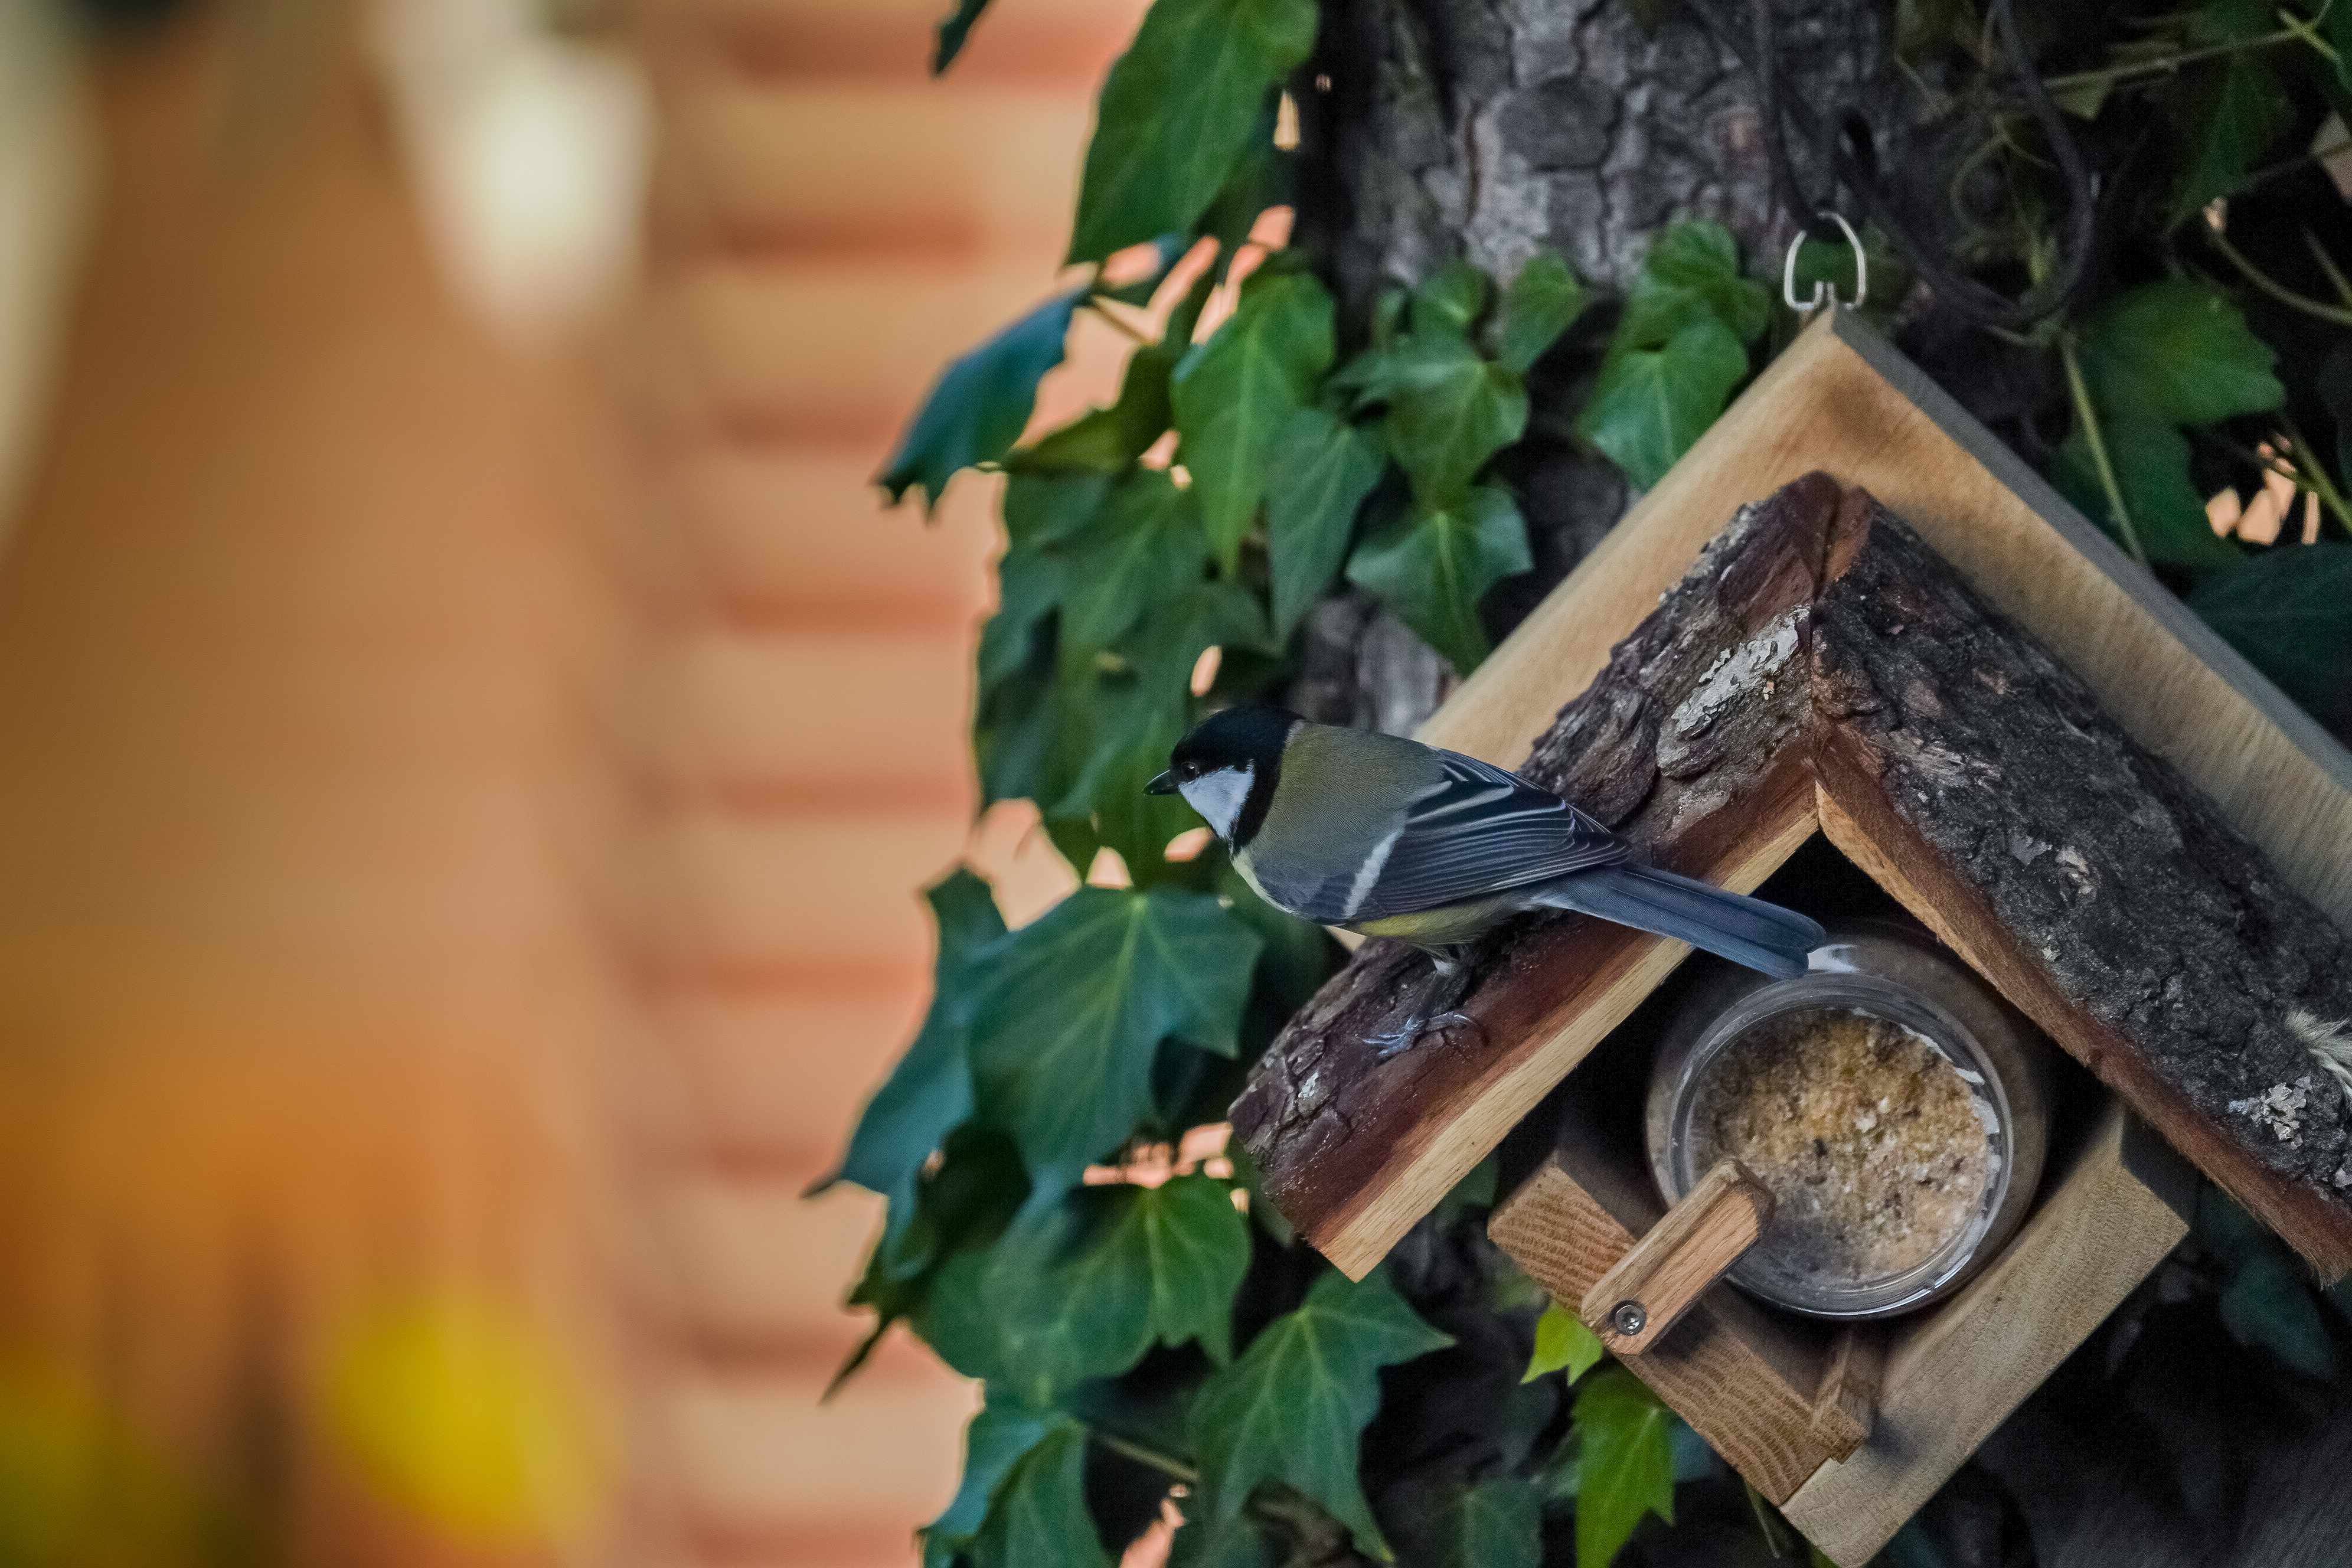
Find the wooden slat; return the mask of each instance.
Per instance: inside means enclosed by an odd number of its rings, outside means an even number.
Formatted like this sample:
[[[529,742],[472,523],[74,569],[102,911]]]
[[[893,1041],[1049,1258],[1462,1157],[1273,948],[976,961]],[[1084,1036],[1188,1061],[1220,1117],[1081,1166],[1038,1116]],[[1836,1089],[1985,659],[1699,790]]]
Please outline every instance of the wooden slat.
[[[658,773],[690,788],[766,810],[897,807],[961,813],[970,811],[976,798],[968,751],[961,742],[969,722],[970,646],[967,627],[929,640],[896,634],[772,630],[750,635],[720,626],[678,641],[646,676],[643,710],[647,750]]]
[[[780,1370],[829,1377],[871,1326],[870,1313],[848,1310],[841,1304],[881,1223],[882,1201],[854,1188],[839,1188],[814,1201],[802,1196],[805,1177],[704,1172],[656,1177],[647,1195],[654,1243],[646,1259],[647,1298],[671,1334],[709,1350],[764,1356]],[[860,1376],[937,1382],[942,1374],[930,1353],[901,1332]]]
[[[764,80],[928,81],[936,26],[945,11],[929,0],[667,0],[649,8],[655,51],[673,55],[698,49],[737,71]],[[994,83],[1047,86],[1088,98],[1108,65],[1131,37],[1144,8],[1142,0],[1042,0],[1032,6],[992,7],[972,32],[962,58],[942,86],[949,90]]]
[[[1625,1359],[1628,1365],[1769,1500],[1790,1498],[1826,1460],[1858,1447],[1868,1429],[1837,1408],[1817,1413],[1815,1397],[1826,1363],[1820,1335],[1766,1313],[1727,1285],[1719,1285],[1692,1306],[1680,1323],[1647,1352]],[[1488,1227],[1491,1237],[1559,1302],[1578,1303],[1664,1212],[1644,1174],[1614,1167],[1596,1140],[1572,1135],[1495,1212]]]
[[[851,986],[824,990],[805,986],[742,993],[691,987],[657,998],[654,1010],[674,1081],[672,1105],[652,1108],[640,1124],[646,1143],[674,1161],[715,1160],[725,1165],[782,1171],[803,1180],[816,1175],[839,1153],[856,1114],[913,1032],[927,1001],[928,984],[919,955],[909,954],[900,982],[866,977]]]
[[[680,430],[737,431],[766,440],[823,433],[886,441],[947,361],[1050,295],[1055,282],[1049,243],[1026,261],[992,259],[983,267],[895,260],[712,263],[665,285],[656,363],[646,385],[658,419]]]
[[[896,250],[904,255],[977,255],[992,249],[1031,258],[1055,247],[1070,222],[1078,168],[1071,151],[1082,145],[1088,116],[1084,100],[1060,90],[944,90],[938,86],[815,83],[782,89],[737,79],[718,84],[681,102],[669,121],[656,186],[663,209],[656,218],[670,240],[773,248]]]
[[[895,1380],[868,1386],[854,1383],[833,1401],[819,1405],[823,1377],[760,1377],[687,1368],[678,1369],[656,1395],[656,1440],[666,1439],[675,1454],[686,1512],[699,1531],[748,1536],[791,1530],[807,1519],[810,1499],[824,1499],[827,1525],[870,1524],[908,1529],[935,1515],[950,1498],[961,1459],[961,1428],[979,1399],[971,1385],[943,1383],[928,1387]]]
[[[1836,312],[1802,333],[1429,722],[1425,740],[1508,763],[1528,739],[1517,670],[1543,668],[1562,693],[1578,690],[1605,665],[1609,648],[1640,621],[1736,509],[1815,468],[1865,489],[1916,527],[1978,591],[2053,647],[2135,738],[2176,765],[2218,803],[2227,821],[2267,851],[2281,874],[2341,923],[2352,928],[2352,759],[2003,447],[1849,312]]]
[[[1790,1521],[1843,1568],[1861,1568],[1980,1444],[2185,1237],[2194,1199],[2195,1175],[2112,1100],[2106,1100],[2084,1149],[1999,1259],[1939,1310],[1897,1322],[1889,1344],[1875,1418],[1866,1444],[1843,1461],[1831,1461],[1780,1506]]]
[[[769,819],[700,810],[661,826],[646,858],[654,881],[627,916],[641,953],[658,972],[745,983],[771,973],[810,975],[838,968],[866,972],[916,962],[929,950],[930,930],[917,890],[951,863],[964,835],[964,814],[802,816]]]
[[[999,542],[994,510],[1000,482],[974,474],[959,479],[928,523],[918,500],[890,510],[872,481],[887,449],[880,442],[834,447],[743,449],[709,446],[683,456],[667,480],[676,525],[719,614],[798,626],[835,624],[845,617],[889,617],[898,624],[969,629],[993,597],[989,561]]]

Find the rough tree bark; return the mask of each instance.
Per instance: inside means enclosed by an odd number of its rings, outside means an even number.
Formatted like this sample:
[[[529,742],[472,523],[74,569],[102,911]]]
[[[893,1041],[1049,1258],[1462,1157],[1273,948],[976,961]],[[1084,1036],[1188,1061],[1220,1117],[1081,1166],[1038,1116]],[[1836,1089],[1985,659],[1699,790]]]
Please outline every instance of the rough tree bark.
[[[1410,284],[1459,258],[1507,279],[1538,247],[1554,247],[1603,292],[1622,293],[1660,228],[1691,217],[1724,223],[1758,272],[1776,269],[1796,222],[1775,208],[1764,150],[1750,11],[1744,0],[1354,0],[1324,7],[1324,29],[1301,96],[1302,158],[1297,241],[1312,251],[1339,301],[1343,322],[1358,331],[1381,289]],[[1869,0],[1774,0],[1783,93],[1814,107],[1853,105],[1865,114],[1899,185],[1942,188],[1929,170],[1952,155],[1949,139],[1921,132],[1937,109],[1911,87],[1894,59],[1894,7]],[[1614,467],[1573,447],[1565,426],[1580,393],[1576,369],[1542,365],[1532,381],[1530,437],[1501,464],[1528,521],[1536,570],[1496,587],[1484,608],[1497,636],[1515,625],[1622,514],[1633,498]],[[1444,662],[1360,595],[1336,599],[1309,626],[1309,672],[1291,691],[1293,705],[1318,719],[1408,731],[1433,711],[1453,681]],[[2011,360],[1981,334],[1963,331],[1922,294],[1905,304],[1901,341],[1979,416],[2014,415],[2020,397]],[[1790,151],[1806,191],[1823,191],[1820,151],[1792,134]]]
[[[2081,681],[2032,637],[1987,606],[1912,531],[1862,493],[1815,473],[1745,509],[1535,743],[1519,772],[1576,801],[1668,868],[1712,876],[1744,836],[1782,820],[1790,784],[1819,781],[1822,827],[2176,1146],[2331,1279],[2352,1268],[2352,1089],[2339,1088],[2329,1051],[2352,1007],[2352,940],[2289,887],[2171,767],[2129,739]],[[1259,1063],[1232,1117],[1272,1196],[1300,1232],[1343,1263],[1364,1264],[1508,1129],[1576,1058],[1559,1059],[1551,1043],[1654,943],[1603,922],[1573,916],[1522,921],[1481,946],[1464,1007],[1483,1026],[1484,1046],[1423,1046],[1384,1060],[1365,1044],[1425,963],[1392,942],[1370,942],[1290,1024]]]

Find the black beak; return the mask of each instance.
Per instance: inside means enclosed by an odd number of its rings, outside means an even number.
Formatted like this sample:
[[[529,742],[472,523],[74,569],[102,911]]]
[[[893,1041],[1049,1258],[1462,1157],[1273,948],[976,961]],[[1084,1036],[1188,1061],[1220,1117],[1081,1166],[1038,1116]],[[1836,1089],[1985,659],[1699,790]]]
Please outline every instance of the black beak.
[[[1145,787],[1146,794],[1156,795],[1164,795],[1175,793],[1177,788],[1171,771],[1163,771],[1149,781]]]

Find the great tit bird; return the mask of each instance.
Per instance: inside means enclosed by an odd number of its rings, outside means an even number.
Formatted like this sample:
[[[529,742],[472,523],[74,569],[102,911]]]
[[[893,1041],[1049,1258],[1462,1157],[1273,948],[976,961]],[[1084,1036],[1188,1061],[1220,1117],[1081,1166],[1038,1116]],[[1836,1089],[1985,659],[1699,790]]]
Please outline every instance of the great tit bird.
[[[1798,975],[1826,935],[1815,921],[1780,907],[1633,862],[1633,846],[1561,797],[1481,760],[1373,731],[1313,723],[1277,707],[1249,705],[1224,710],[1200,724],[1173,748],[1170,767],[1147,784],[1150,794],[1179,793],[1227,845],[1235,868],[1267,902],[1307,921],[1406,942],[1433,959],[1433,985],[1402,1027],[1372,1038],[1384,1054],[1405,1047],[1423,1033],[1471,1021],[1452,1010],[1468,985],[1465,947],[1513,914],[1539,908],[1580,911],[1680,941],[1774,976]]]

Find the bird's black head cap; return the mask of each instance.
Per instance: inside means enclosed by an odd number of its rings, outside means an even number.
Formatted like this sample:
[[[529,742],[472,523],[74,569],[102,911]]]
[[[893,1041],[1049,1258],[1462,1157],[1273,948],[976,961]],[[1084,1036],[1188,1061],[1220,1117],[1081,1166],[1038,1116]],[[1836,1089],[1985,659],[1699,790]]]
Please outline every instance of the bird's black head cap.
[[[1223,710],[1200,723],[1175,746],[1171,756],[1171,771],[1178,780],[1227,767],[1252,766],[1262,775],[1277,763],[1291,728],[1300,721],[1297,715],[1275,706],[1250,704]]]
[[[1225,769],[1247,767],[1253,779],[1246,803],[1232,831],[1234,844],[1246,843],[1264,818],[1280,772],[1284,747],[1291,730],[1302,721],[1295,713],[1273,706],[1251,704],[1224,710],[1200,723],[1172,749],[1169,769],[1153,779],[1147,787],[1151,794],[1171,794],[1188,781]]]

